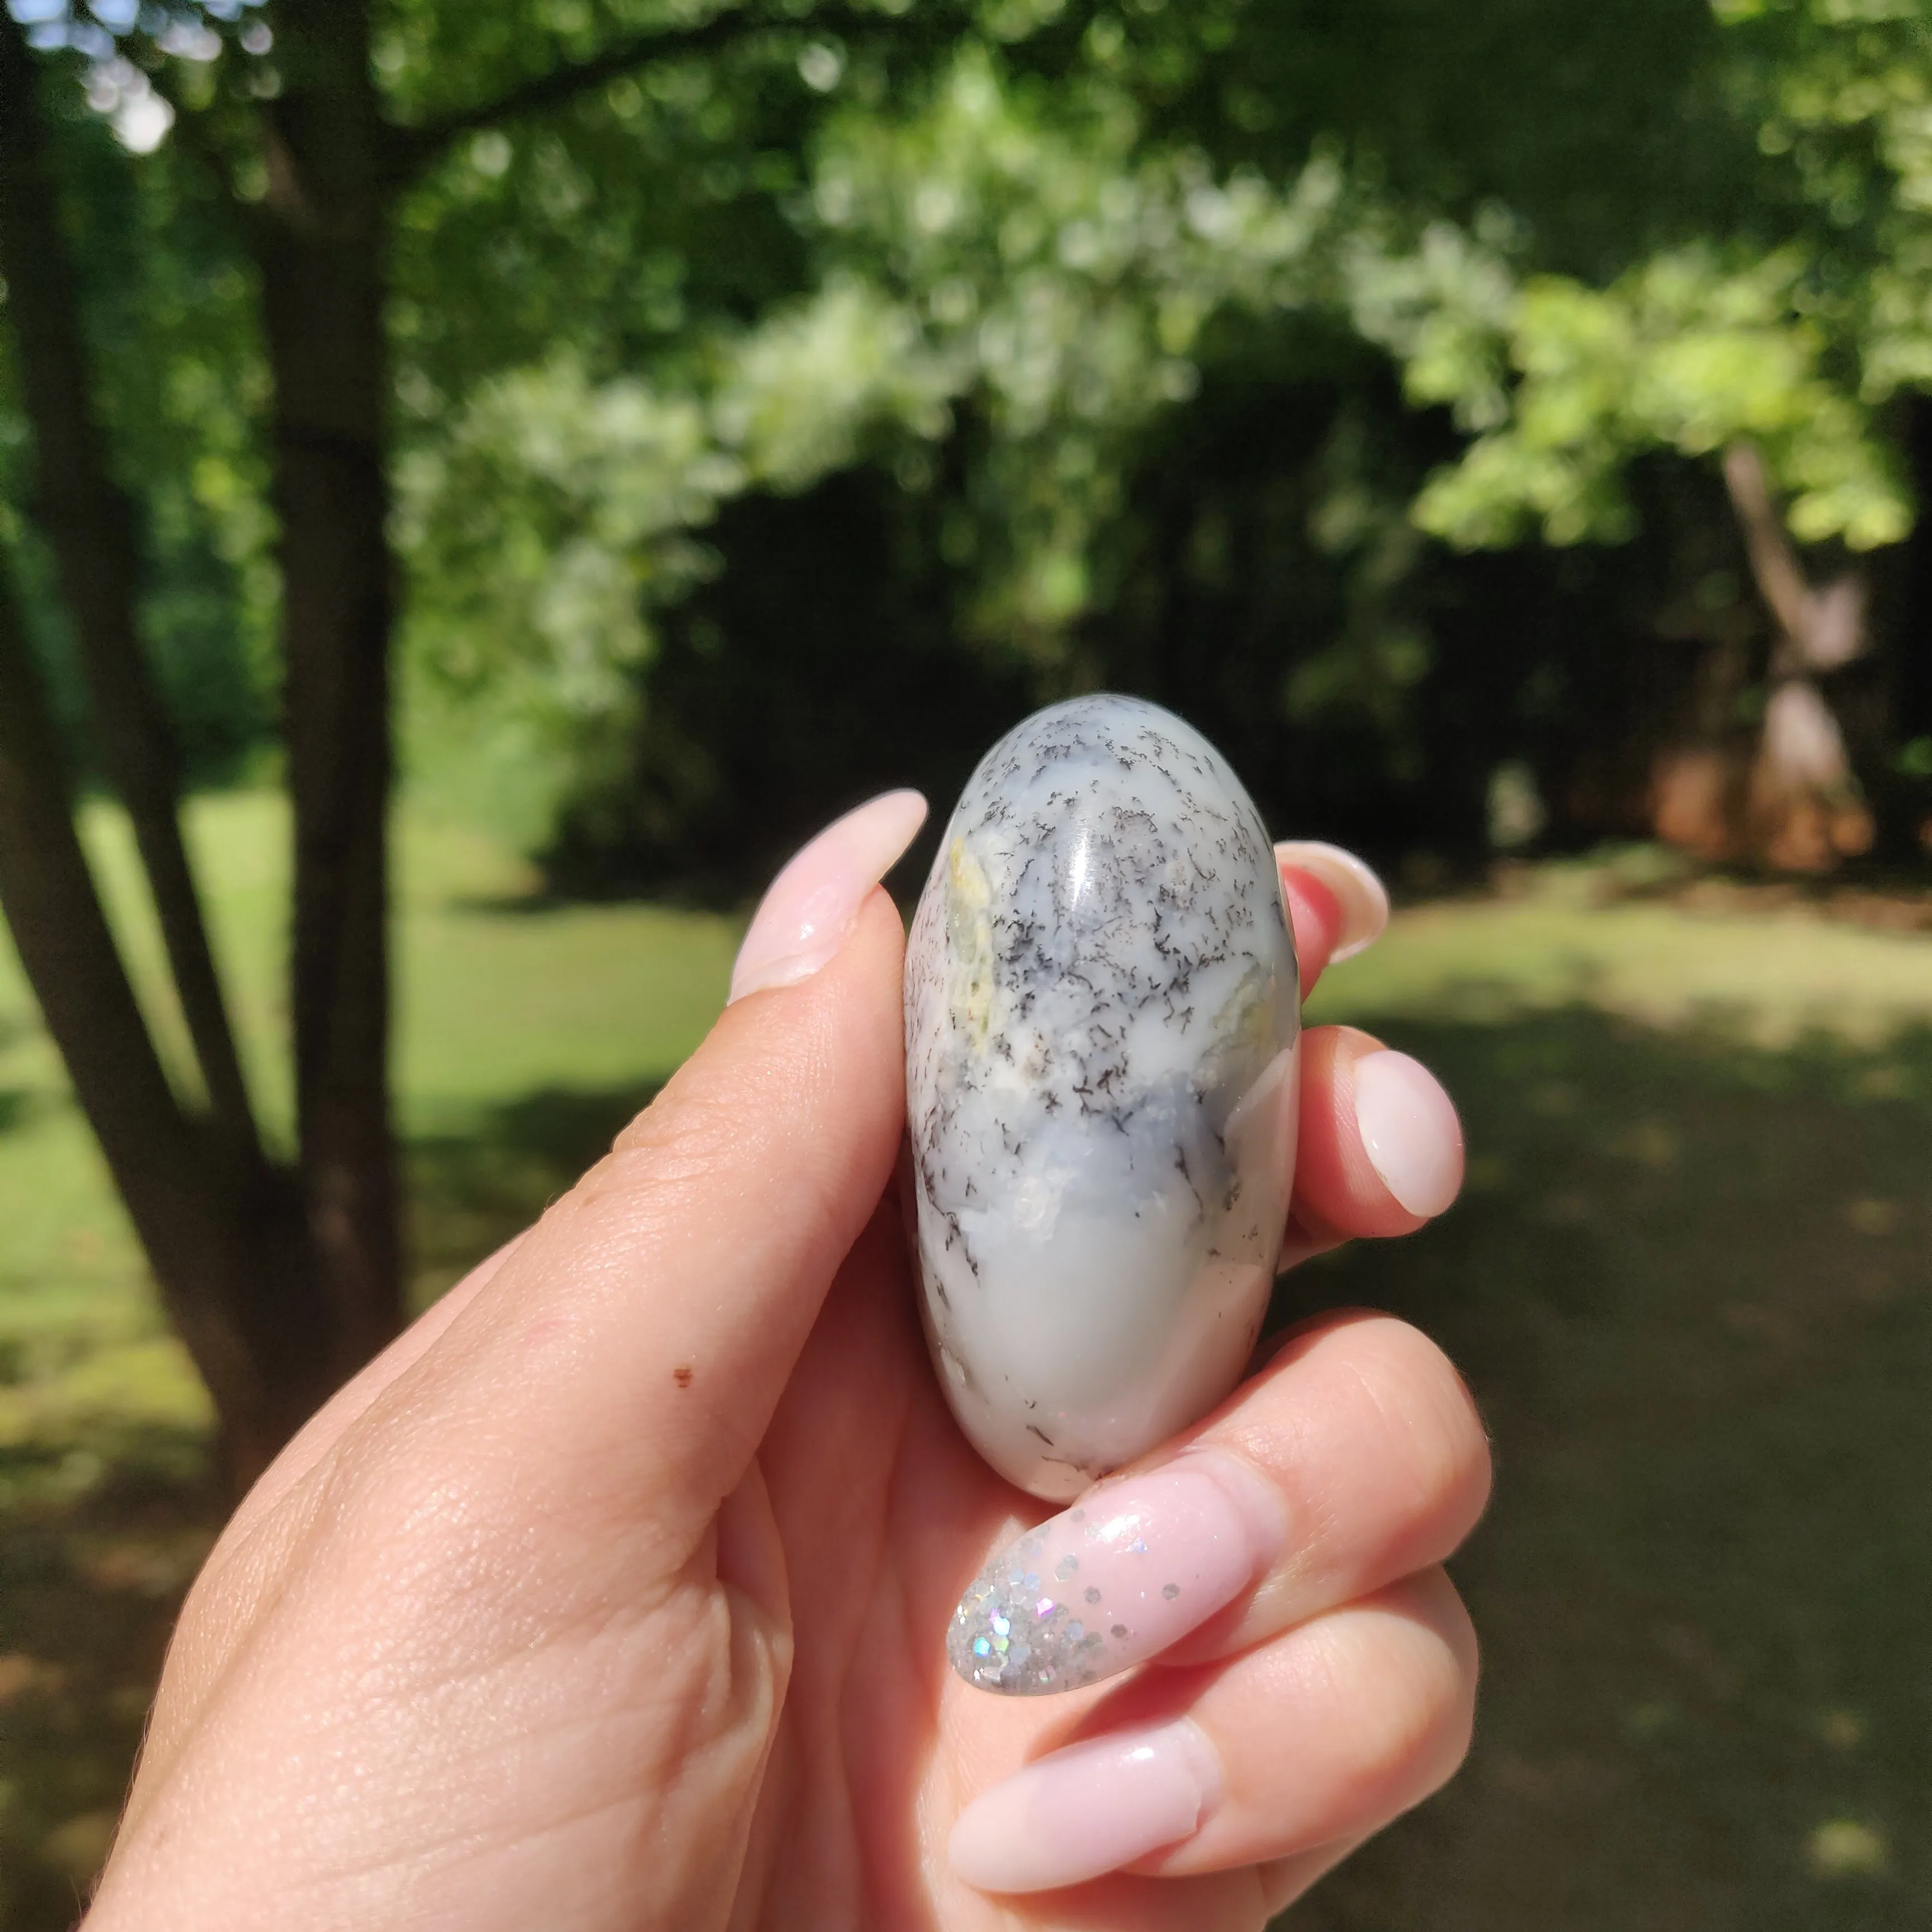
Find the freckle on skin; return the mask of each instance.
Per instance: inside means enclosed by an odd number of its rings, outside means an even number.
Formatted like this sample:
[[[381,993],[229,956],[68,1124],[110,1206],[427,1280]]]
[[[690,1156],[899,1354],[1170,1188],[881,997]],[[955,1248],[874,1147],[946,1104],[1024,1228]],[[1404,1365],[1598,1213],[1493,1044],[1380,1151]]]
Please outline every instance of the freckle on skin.
[[[692,1381],[693,1370],[689,1366],[681,1366],[674,1370],[674,1378],[677,1385],[682,1388],[688,1388]]]

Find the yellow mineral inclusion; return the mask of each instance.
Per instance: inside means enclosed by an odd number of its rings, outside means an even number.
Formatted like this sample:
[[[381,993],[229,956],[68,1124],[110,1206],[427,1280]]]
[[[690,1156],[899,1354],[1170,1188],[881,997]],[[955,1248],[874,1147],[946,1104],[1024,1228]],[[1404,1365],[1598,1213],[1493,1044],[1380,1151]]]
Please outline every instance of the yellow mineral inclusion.
[[[993,943],[989,914],[991,888],[983,869],[962,838],[955,837],[949,848],[946,904],[950,970],[948,996],[956,1024],[976,1053],[984,1053],[991,1029],[994,977]]]
[[[1258,965],[1251,964],[1214,1017],[1210,1029],[1210,1043],[1203,1059],[1211,1082],[1263,1067],[1273,1053],[1275,1020],[1273,978]]]

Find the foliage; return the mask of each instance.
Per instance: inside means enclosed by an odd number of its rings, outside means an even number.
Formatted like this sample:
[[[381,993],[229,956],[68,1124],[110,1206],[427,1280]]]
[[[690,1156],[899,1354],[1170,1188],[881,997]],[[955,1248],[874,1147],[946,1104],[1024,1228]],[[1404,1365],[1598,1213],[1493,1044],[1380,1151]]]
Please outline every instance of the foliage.
[[[1225,307],[1270,309],[1308,301],[1342,196],[1339,170],[1319,158],[1282,194],[1250,174],[1220,182],[1196,153],[1138,154],[1138,119],[1123,95],[1098,86],[1077,99],[1006,81],[985,48],[962,52],[923,110],[898,117],[866,108],[838,116],[821,138],[808,196],[796,198],[792,218],[819,266],[818,286],[743,328],[708,330],[676,388],[631,374],[595,385],[573,349],[486,385],[442,442],[421,448],[404,470],[406,550],[418,565],[418,637],[446,675],[476,680],[479,648],[546,665],[560,704],[581,710],[615,697],[592,668],[638,663],[647,650],[644,612],[702,580],[708,560],[687,534],[747,489],[796,492],[867,455],[885,460],[910,490],[928,489],[962,412],[985,427],[983,460],[966,481],[952,544],[983,559],[976,627],[1051,654],[1087,604],[1086,558],[1096,531],[1119,506],[1125,453],[1132,433],[1199,386],[1192,352],[1207,322]]]
[[[1125,10],[987,2],[974,9],[806,13],[620,73],[566,106],[466,134],[400,205],[392,310],[412,765],[435,782],[494,758],[532,774],[511,817],[532,839],[562,809],[566,845],[630,838],[613,790],[656,788],[656,849],[723,835],[694,802],[719,792],[722,748],[668,688],[692,688],[694,623],[721,667],[766,645],[716,628],[722,576],[758,567],[734,536],[770,521],[734,502],[788,499],[807,522],[896,491],[882,607],[938,606],[954,682],[980,676],[982,708],[1126,674],[1148,659],[1150,598],[1180,622],[1174,559],[1214,548],[1209,518],[1182,532],[1172,465],[1226,458],[1214,410],[1240,406],[1306,439],[1272,466],[1294,501],[1272,660],[1241,659],[1275,734],[1339,730],[1391,796],[1426,768],[1468,824],[1482,773],[1430,764],[1422,715],[1478,709],[1514,680],[1593,685],[1560,647],[1468,683],[1440,614],[1494,575],[1458,578],[1416,530],[1460,548],[1626,541],[1640,527],[1654,452],[1700,465],[1739,436],[1761,444],[1800,540],[1883,546],[1910,527],[1916,487],[1896,445],[1898,398],[1932,380],[1932,80],[1917,0],[1639,0],[1612,14],[1491,0],[1446,15],[1409,0]],[[181,706],[224,690],[199,769],[218,772],[264,718],[272,518],[262,490],[261,382],[240,250],[213,214],[203,168],[167,139],[130,172],[75,99],[67,138],[94,154],[78,213],[123,238],[92,252],[116,440],[152,532],[156,643]],[[376,77],[398,120],[434,119],[666,20],[646,0],[530,0],[482,16],[433,0],[394,0],[380,11]],[[141,94],[238,104],[278,83],[266,21],[238,6],[184,12],[139,61],[54,0],[16,0],[79,23],[94,101],[124,135]],[[1556,746],[1522,718],[1483,749],[1550,766]],[[1158,646],[1196,650],[1208,680],[1234,675],[1200,632]],[[1548,566],[1524,556],[1514,579],[1532,601]],[[1721,526],[1721,499],[1676,490]],[[862,538],[824,522],[826,551]]]
[[[1098,19],[1069,51],[967,40],[932,80],[885,105],[832,62],[820,77],[844,102],[800,155],[803,185],[778,199],[803,286],[746,322],[686,320],[674,344],[600,384],[579,342],[537,369],[493,380],[462,410],[448,447],[427,447],[408,479],[418,642],[446,674],[485,638],[580,725],[604,706],[598,744],[634,734],[622,784],[650,782],[641,746],[670,742],[634,716],[652,682],[663,614],[739,555],[715,539],[718,507],[743,490],[794,493],[860,462],[924,500],[922,570],[953,581],[958,636],[1029,667],[1036,695],[1112,676],[1142,660],[1130,596],[1150,589],[1151,534],[1137,514],[1159,462],[1185,461],[1204,390],[1266,397],[1284,385],[1330,399],[1309,414],[1330,488],[1302,492],[1308,526],[1287,538],[1310,612],[1351,610],[1319,651],[1288,621],[1258,694],[1283,728],[1376,714],[1384,784],[1414,768],[1421,689],[1455,709],[1438,672],[1454,655],[1427,617],[1434,565],[1398,531],[1406,506],[1420,529],[1460,546],[1628,539],[1638,526],[1631,465],[1658,450],[1702,461],[1741,436],[1762,446],[1799,539],[1883,545],[1904,535],[1914,512],[1885,410],[1911,360],[1904,108],[1867,160],[1859,234],[1846,232],[1844,182],[1774,119],[1826,116],[1803,82],[1846,54],[1831,22],[1796,38],[1664,6],[1573,58],[1549,88],[1553,22],[1543,10],[1493,5],[1429,34],[1392,4],[1339,33],[1298,9],[1234,14],[1144,46]],[[1448,410],[1465,446],[1393,425],[1337,334],[1391,358],[1410,405]],[[1430,476],[1405,457],[1336,476],[1340,449],[1436,450]],[[1839,148],[1856,152],[1857,89],[1843,77],[1829,98]],[[1653,50],[1676,48],[1677,119],[1658,113]],[[543,501],[494,524],[486,504],[518,504],[535,477]],[[1606,196],[1589,176],[1616,168],[1644,194]],[[1334,541],[1350,525],[1384,533],[1372,544]],[[445,606],[437,587],[462,584],[466,608]]]
[[[1418,400],[1450,402],[1472,426],[1490,422],[1455,466],[1434,478],[1415,506],[1422,526],[1462,544],[1497,544],[1515,539],[1532,518],[1552,543],[1629,536],[1634,517],[1622,481],[1632,456],[1659,447],[1706,458],[1740,436],[1756,442],[1791,494],[1787,514],[1796,536],[1812,542],[1840,536],[1856,550],[1899,541],[1911,525],[1912,508],[1894,460],[1875,437],[1870,412],[1828,378],[1828,333],[1806,316],[1804,265],[1792,250],[1728,266],[1702,247],[1648,260],[1602,291],[1556,276],[1528,279],[1506,308],[1502,329],[1514,382],[1506,386],[1448,358],[1410,364],[1408,391]]]
[[[134,69],[118,81],[98,62],[82,88],[49,90],[52,136],[91,329],[90,346],[102,381],[96,410],[110,427],[118,477],[136,506],[147,586],[143,614],[161,684],[171,704],[189,770],[202,783],[231,780],[259,749],[273,717],[272,520],[258,428],[266,381],[250,328],[250,280],[234,237],[177,154],[164,147],[134,168],[122,148]],[[31,610],[62,712],[84,744],[86,712],[64,626],[30,524],[0,508],[1,535],[21,545]],[[24,505],[30,481],[10,356],[0,352],[0,502]],[[49,13],[20,1],[16,16]],[[159,111],[150,91],[139,98]]]
[[[1616,478],[1633,452],[1659,446],[1700,458],[1738,436],[1757,440],[1790,496],[1790,521],[1802,540],[1840,538],[1856,550],[1899,541],[1916,511],[1888,437],[1882,412],[1899,392],[1932,380],[1932,31],[1918,0],[1716,0],[1715,13],[1729,29],[1724,66],[1730,107],[1779,170],[1782,195],[1760,202],[1752,230],[1638,255],[1604,286],[1570,277],[1530,276],[1492,324],[1486,353],[1461,369],[1410,370],[1418,400],[1452,401],[1484,432],[1456,472],[1438,479],[1418,506],[1424,525],[1461,542],[1503,541],[1533,518],[1555,542],[1623,533],[1630,515]]]

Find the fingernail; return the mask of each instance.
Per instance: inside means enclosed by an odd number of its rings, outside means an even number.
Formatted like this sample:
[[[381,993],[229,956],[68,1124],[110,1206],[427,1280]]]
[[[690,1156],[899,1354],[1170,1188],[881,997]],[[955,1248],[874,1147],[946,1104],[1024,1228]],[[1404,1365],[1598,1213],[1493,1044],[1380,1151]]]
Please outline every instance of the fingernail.
[[[1279,843],[1274,848],[1278,863],[1312,873],[1332,892],[1342,910],[1342,926],[1329,959],[1331,964],[1363,952],[1379,937],[1389,922],[1390,904],[1386,888],[1377,874],[1360,858],[1342,848],[1321,842],[1290,841]]]
[[[1391,1195],[1408,1213],[1428,1219],[1439,1214],[1453,1202],[1460,1189],[1464,1167],[1463,1136],[1454,1105],[1438,1082],[1418,1061],[1401,1052],[1380,1048],[1355,1061],[1353,1071],[1356,1122],[1370,1160]]]
[[[1030,1892],[1079,1883],[1119,1868],[1190,1836],[1221,1795],[1221,1770],[1214,1746],[1197,1724],[1185,1718],[1163,1725],[1121,1732],[1058,1751],[1032,1764],[974,1801],[960,1816],[951,1834],[948,1852],[954,1870],[969,1884],[994,1894]]]
[[[1253,1469],[1216,1451],[1187,1454],[1160,1469],[1102,1486],[1020,1538],[980,1574],[956,1608],[948,1634],[948,1654],[956,1672],[976,1688],[1010,1695],[1045,1695],[1078,1688],[1127,1670],[1162,1651],[1248,1588],[1272,1563],[1286,1542],[1286,1511],[1277,1491]]]
[[[868,895],[907,848],[926,816],[926,802],[916,790],[888,792],[856,808],[826,829],[793,857],[768,889],[740,946],[732,976],[728,1004],[752,993],[794,983],[819,970],[836,956]]]

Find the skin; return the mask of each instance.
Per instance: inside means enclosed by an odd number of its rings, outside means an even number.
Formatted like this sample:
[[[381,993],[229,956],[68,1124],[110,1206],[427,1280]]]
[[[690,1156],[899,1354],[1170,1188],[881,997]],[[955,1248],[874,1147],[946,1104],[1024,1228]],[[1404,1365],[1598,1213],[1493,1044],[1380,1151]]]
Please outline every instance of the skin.
[[[184,1606],[122,1829],[86,1923],[89,1932],[257,1926],[267,1900],[281,1932],[750,1928],[1252,1929],[1453,1771],[1466,1748],[1476,1672],[1472,1634],[1440,1564],[1473,1527],[1488,1492],[1487,1444],[1462,1383],[1432,1343],[1387,1317],[1344,1312],[1298,1330],[1189,1441],[1214,1440],[1278,1484],[1293,1532],[1274,1570],[1150,1669],[1058,1698],[1007,1700],[967,1688],[946,1667],[944,1633],[958,1594],[993,1550],[1048,1512],[976,1460],[945,1412],[922,1345],[891,1180],[902,1136],[901,928],[889,899],[874,891],[837,957],[807,980],[737,1002],[653,1106],[538,1226],[486,1262],[328,1405],[247,1498]],[[1191,1713],[1220,1754],[1226,1793],[1192,1838],[1130,1871],[1051,1894],[988,1898],[950,1873],[946,1837],[964,1804],[1030,1759],[1116,1725]],[[1308,1034],[1292,1255],[1420,1226],[1381,1186],[1354,1130],[1351,1069],[1377,1042],[1332,1028]],[[1318,884],[1288,880],[1308,982],[1328,955],[1337,915]]]

